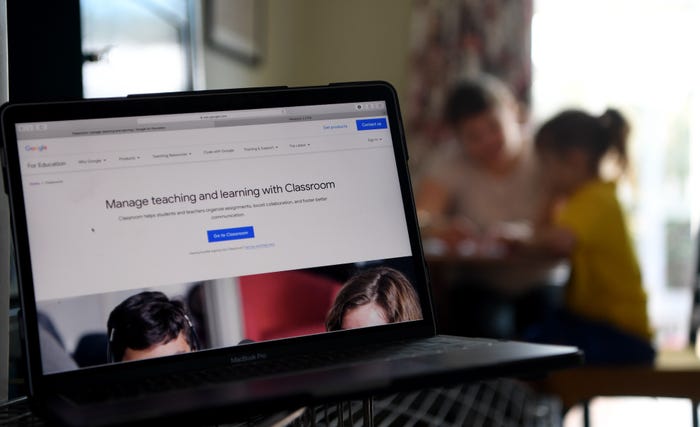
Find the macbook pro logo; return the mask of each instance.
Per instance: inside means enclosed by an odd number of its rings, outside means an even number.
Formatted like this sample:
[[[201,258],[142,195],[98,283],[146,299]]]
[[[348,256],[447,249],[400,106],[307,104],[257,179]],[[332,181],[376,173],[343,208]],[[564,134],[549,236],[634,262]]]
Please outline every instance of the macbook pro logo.
[[[264,360],[268,357],[266,353],[248,353],[250,354],[245,354],[237,356],[233,356],[229,358],[229,364],[236,364],[255,361]]]

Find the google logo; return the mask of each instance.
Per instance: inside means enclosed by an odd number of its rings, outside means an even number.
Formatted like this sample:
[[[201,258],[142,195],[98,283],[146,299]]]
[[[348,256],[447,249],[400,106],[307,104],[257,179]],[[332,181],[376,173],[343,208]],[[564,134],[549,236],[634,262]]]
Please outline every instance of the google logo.
[[[49,148],[45,145],[33,146],[27,145],[24,147],[25,151],[30,152],[34,151],[35,152],[42,152],[48,149]]]

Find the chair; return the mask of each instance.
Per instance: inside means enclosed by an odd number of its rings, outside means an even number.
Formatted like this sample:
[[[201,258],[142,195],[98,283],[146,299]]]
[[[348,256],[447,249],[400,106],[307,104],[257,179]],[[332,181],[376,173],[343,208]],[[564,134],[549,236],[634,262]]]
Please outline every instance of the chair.
[[[560,396],[565,411],[579,403],[583,405],[584,426],[590,427],[589,401],[595,397],[614,396],[637,396],[683,398],[690,399],[692,404],[692,422],[694,427],[700,427],[698,416],[698,406],[700,402],[700,359],[691,347],[678,351],[662,351],[658,353],[653,366],[585,367],[552,373],[548,378],[539,384],[542,390]],[[695,344],[695,333],[700,326],[700,251],[698,249],[693,282],[693,305],[690,323],[690,343]],[[696,239],[696,245],[700,249],[700,239]]]
[[[96,332],[94,333],[87,333],[80,337],[80,338],[73,354],[73,358],[80,367],[92,366],[109,363],[108,350],[108,337],[106,333],[102,332]]]
[[[680,351],[663,351],[659,353],[653,366],[635,366],[585,367],[552,373],[538,385],[541,391],[557,394],[561,399],[565,411],[579,403],[583,404],[584,426],[590,427],[589,401],[595,397],[612,396],[638,396],[683,398],[690,399],[692,403],[692,418],[694,427],[699,427],[697,411],[700,400],[700,360],[690,348]]]

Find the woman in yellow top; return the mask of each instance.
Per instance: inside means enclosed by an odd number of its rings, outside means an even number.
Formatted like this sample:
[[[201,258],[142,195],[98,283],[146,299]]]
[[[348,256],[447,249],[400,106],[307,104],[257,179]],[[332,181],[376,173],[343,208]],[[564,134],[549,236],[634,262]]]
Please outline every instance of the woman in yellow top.
[[[587,362],[592,364],[615,363],[651,363],[656,355],[651,343],[651,333],[647,313],[647,300],[638,263],[634,252],[622,209],[616,196],[616,183],[605,181],[601,176],[601,162],[610,154],[615,154],[622,171],[627,162],[626,140],[629,128],[623,116],[615,110],[607,110],[600,118],[581,111],[569,110],[561,113],[544,124],[536,134],[535,145],[550,199],[551,215],[549,224],[536,233],[535,241],[538,246],[570,258],[572,270],[566,290],[565,309],[544,323],[531,329],[526,338],[539,341],[575,345],[584,350]]]

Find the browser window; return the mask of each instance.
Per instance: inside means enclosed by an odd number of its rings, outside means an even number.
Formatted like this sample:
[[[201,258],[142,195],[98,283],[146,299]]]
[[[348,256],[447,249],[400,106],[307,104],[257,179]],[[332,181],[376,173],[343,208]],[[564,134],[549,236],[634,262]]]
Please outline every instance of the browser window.
[[[384,103],[369,102],[240,111],[18,124],[17,129],[36,297],[39,309],[61,325],[70,324],[69,312],[78,308],[96,306],[92,330],[103,330],[107,313],[122,300],[144,290],[161,290],[170,295],[188,295],[195,286],[204,287],[203,302],[209,304],[203,319],[209,347],[235,344],[242,339],[271,339],[324,331],[323,324],[276,334],[259,334],[250,330],[252,316],[241,287],[254,276],[284,272],[305,272],[297,280],[314,283],[328,279],[330,292],[319,303],[327,313],[343,281],[323,272],[334,266],[399,265],[410,258],[411,250]],[[70,351],[88,327],[64,327]],[[282,280],[277,276],[266,276],[265,283]],[[414,273],[407,268],[402,268],[407,277]]]

